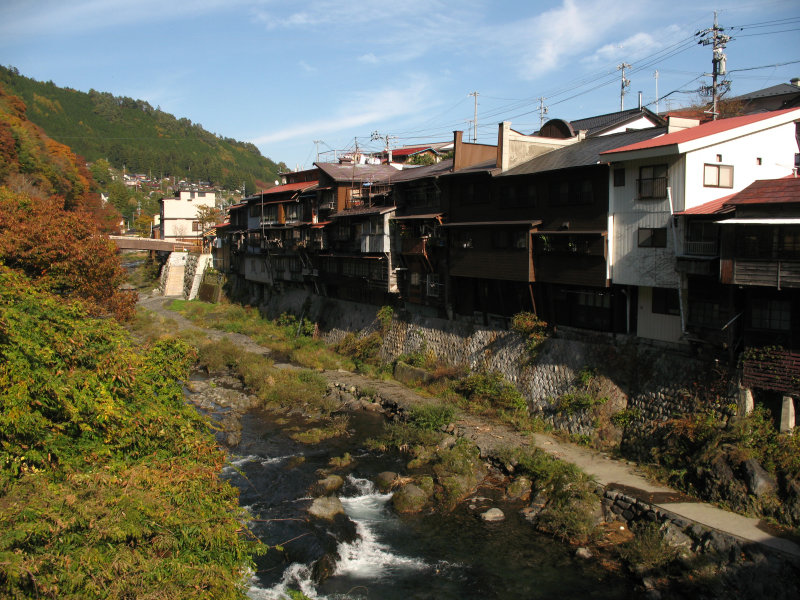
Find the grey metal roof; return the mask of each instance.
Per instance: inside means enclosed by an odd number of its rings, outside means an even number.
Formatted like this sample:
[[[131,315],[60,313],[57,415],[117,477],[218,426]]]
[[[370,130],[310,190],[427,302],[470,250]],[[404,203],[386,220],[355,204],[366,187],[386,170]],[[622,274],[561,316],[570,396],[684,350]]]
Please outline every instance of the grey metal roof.
[[[631,144],[651,139],[666,133],[666,128],[658,127],[637,130],[621,133],[589,138],[557,150],[552,151],[532,159],[498,175],[499,176],[509,176],[530,174],[591,165],[609,162],[600,158],[600,153]]]
[[[642,109],[636,108],[627,110],[570,121],[570,124],[575,131],[582,130],[587,130],[587,136],[591,137],[605,130],[620,126],[627,122],[636,120],[642,116],[648,117],[657,123],[664,124],[663,119],[648,109]]]
[[[396,206],[383,206],[359,207],[341,210],[334,214],[330,215],[330,218],[337,218],[355,216],[359,216],[380,214],[384,214],[396,210]]]
[[[394,174],[400,173],[397,169],[388,165],[372,165],[329,163],[314,163],[318,168],[337,182],[346,182],[352,180],[362,182],[376,182],[380,180],[388,179]]]
[[[786,83],[782,83],[773,86],[734,97],[735,100],[748,100],[752,99],[776,96],[792,94],[800,94],[800,87]]]
[[[440,176],[451,171],[453,163],[453,159],[447,159],[431,165],[410,168],[406,167],[401,170],[392,169],[395,173],[391,173],[383,179],[376,181],[380,183],[396,183]]]

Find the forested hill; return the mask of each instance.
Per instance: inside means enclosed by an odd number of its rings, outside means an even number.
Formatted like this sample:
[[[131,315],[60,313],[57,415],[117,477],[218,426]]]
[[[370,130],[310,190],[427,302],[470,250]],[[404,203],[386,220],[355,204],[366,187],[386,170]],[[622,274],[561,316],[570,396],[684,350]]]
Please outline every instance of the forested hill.
[[[15,68],[0,67],[0,86],[23,99],[28,108],[27,115],[30,120],[44,129],[48,136],[69,146],[89,161],[105,158],[116,168],[126,167],[128,172],[148,173],[154,176],[173,176],[193,181],[207,181],[225,189],[241,189],[242,182],[246,183],[248,193],[269,186],[286,167],[262,156],[255,145],[217,136],[185,118],[177,118],[143,101],[91,90],[87,93],[57,86],[51,82],[40,82],[19,74]]]

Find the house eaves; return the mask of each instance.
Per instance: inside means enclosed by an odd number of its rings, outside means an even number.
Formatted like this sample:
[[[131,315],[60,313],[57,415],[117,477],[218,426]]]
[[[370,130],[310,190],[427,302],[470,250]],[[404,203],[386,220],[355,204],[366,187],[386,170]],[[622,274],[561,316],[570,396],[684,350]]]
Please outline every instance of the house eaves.
[[[668,134],[654,139],[606,151],[601,154],[606,160],[615,161],[651,158],[661,156],[683,154],[743,137],[800,120],[800,109],[787,109],[716,120]]]

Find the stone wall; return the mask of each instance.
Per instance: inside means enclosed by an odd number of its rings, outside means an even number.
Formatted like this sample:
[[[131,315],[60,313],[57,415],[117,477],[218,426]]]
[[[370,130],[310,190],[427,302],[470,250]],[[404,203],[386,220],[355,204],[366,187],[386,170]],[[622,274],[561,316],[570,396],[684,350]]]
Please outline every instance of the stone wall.
[[[193,253],[186,256],[186,261],[184,274],[183,293],[184,298],[191,300],[195,299],[204,273],[212,258],[210,254],[197,254]]]
[[[381,350],[383,360],[390,362],[402,355],[421,351],[431,352],[443,363],[472,370],[498,371],[526,397],[531,413],[555,428],[579,435],[592,435],[601,420],[607,425],[612,414],[628,408],[631,416],[626,432],[626,451],[635,456],[648,456],[652,443],[647,436],[654,424],[695,408],[695,383],[706,381],[710,363],[691,356],[683,349],[671,344],[646,342],[630,336],[612,336],[561,327],[541,345],[535,360],[531,360],[522,337],[515,332],[497,328],[478,326],[471,323],[408,314],[401,311],[395,315]],[[303,290],[289,289],[267,298],[260,309],[272,318],[286,312],[312,319],[319,324],[324,338],[330,342],[336,342],[352,331],[365,335],[380,328],[376,315],[379,307],[318,296]],[[607,399],[606,403],[590,410],[565,412],[556,409],[561,396],[582,390],[580,375],[585,372],[592,373],[596,393]]]

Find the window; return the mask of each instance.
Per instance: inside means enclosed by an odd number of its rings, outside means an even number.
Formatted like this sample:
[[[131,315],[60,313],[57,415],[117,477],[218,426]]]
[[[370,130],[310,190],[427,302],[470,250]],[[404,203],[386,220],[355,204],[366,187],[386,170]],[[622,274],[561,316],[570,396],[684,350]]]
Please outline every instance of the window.
[[[717,154],[716,157],[716,161],[718,162],[722,162],[722,156],[721,154]]]
[[[718,226],[712,222],[708,221],[693,221],[688,224],[686,232],[686,253],[691,255],[712,256],[716,255],[717,249]]]
[[[637,183],[638,193],[638,199],[660,199],[666,197],[667,181],[667,176],[668,168],[665,163],[660,165],[644,166],[640,167],[639,178]]]
[[[645,248],[665,248],[667,244],[667,239],[666,228],[638,228],[638,246]]]
[[[192,224],[192,231],[195,232],[200,232],[201,230],[201,226],[199,221],[193,221]]]
[[[285,221],[300,221],[300,205],[295,203],[285,206]]]
[[[718,165],[704,164],[704,186],[708,187],[733,188],[733,166],[729,165]]]
[[[779,237],[779,257],[784,258],[800,258],[800,227],[788,226],[780,228]]]
[[[613,183],[614,187],[625,187],[625,168],[620,168],[618,169],[614,169],[613,176]]]
[[[198,192],[198,197],[205,197],[206,193],[204,192]]]
[[[757,156],[756,161],[757,166],[761,166],[763,163],[762,158]]]
[[[421,277],[419,272],[411,272],[410,275],[410,285],[415,287],[420,285],[420,283]]]
[[[512,234],[512,244],[515,249],[526,249],[527,247],[528,231],[517,231]]]
[[[678,290],[669,288],[652,288],[652,305],[651,309],[653,314],[680,315],[680,310]]]
[[[751,323],[752,327],[760,329],[783,330],[790,330],[791,324],[791,313],[789,301],[784,301],[761,299],[755,299],[752,304],[751,315]]]

